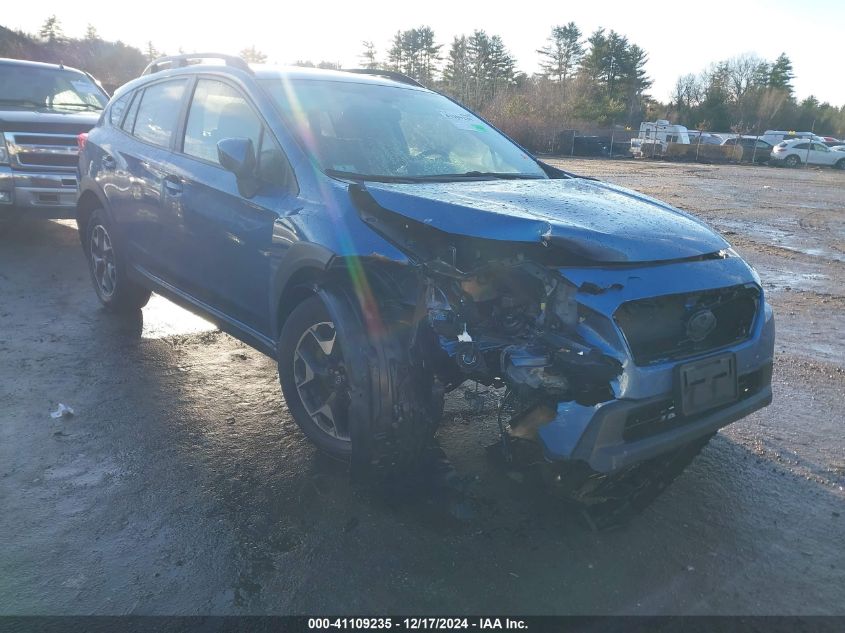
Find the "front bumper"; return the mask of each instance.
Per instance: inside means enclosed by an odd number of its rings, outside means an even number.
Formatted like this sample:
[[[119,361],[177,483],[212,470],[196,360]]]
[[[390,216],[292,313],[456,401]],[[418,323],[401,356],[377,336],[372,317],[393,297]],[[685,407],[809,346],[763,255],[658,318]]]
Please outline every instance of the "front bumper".
[[[0,217],[21,213],[29,217],[60,219],[74,219],[78,188],[76,172],[37,172],[13,170],[7,166],[0,166]]]
[[[552,419],[537,430],[547,460],[581,460],[598,472],[610,473],[677,448],[695,439],[709,434],[769,404],[772,399],[771,385],[775,332],[773,311],[762,295],[750,336],[742,342],[701,354],[698,358],[727,353],[734,354],[738,380],[741,388],[738,401],[684,419],[674,407],[676,366],[697,359],[693,357],[644,366],[634,364],[624,337],[610,318],[624,301],[654,294],[654,289],[659,288],[666,294],[753,282],[759,286],[759,278],[739,257],[720,260],[628,269],[623,274],[610,270],[561,270],[562,274],[581,289],[585,280],[591,280],[601,290],[578,294],[579,303],[590,309],[592,315],[579,325],[580,333],[588,343],[617,358],[623,364],[623,371],[613,386],[615,399],[590,406],[571,401],[560,402]]]
[[[618,400],[589,407],[572,402],[558,404],[556,417],[538,432],[548,460],[582,460],[597,472],[610,473],[670,451],[732,423],[771,403],[772,399],[771,380],[772,365],[768,364],[754,373],[760,376],[760,383],[753,392],[730,405],[698,415],[688,420],[677,418],[666,430],[632,440],[628,439],[629,421],[639,412],[664,405],[670,398],[660,397],[644,400]]]

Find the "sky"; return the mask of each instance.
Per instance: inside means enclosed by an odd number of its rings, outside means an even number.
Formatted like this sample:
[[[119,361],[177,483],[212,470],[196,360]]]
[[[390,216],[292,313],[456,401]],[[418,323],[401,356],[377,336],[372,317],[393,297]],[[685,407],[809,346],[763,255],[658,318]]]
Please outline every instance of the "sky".
[[[616,30],[649,52],[647,70],[654,83],[649,93],[666,102],[679,75],[704,70],[710,63],[749,52],[772,61],[783,51],[793,60],[795,93],[800,100],[810,94],[838,106],[845,105],[842,35],[845,31],[845,0],[707,0],[673,3],[592,0],[541,2],[534,0],[478,2],[432,0],[416,3],[399,0],[335,0],[271,2],[264,0],[238,0],[207,2],[188,0],[144,0],[140,2],[41,0],[37,2],[17,3],[0,17],[0,25],[35,33],[49,14],[57,15],[67,36],[83,37],[87,23],[95,25],[101,37],[145,48],[148,41],[167,53],[203,51],[235,53],[253,44],[273,63],[288,64],[300,60],[340,62],[344,67],[360,66],[361,41],[373,40],[380,58],[384,56],[394,32],[427,24],[433,28],[445,55],[453,37],[479,28],[501,36],[524,73],[538,71],[539,57],[535,50],[543,45],[553,25],[574,21],[586,35],[600,27]]]

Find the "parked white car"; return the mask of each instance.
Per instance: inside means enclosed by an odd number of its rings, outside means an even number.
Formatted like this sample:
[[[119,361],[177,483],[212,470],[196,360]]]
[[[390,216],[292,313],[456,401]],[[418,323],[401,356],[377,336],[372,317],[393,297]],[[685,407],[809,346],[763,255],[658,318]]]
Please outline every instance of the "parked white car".
[[[790,167],[796,167],[802,164],[829,166],[845,170],[845,157],[842,152],[833,150],[820,142],[803,139],[792,139],[794,140],[782,141],[773,147],[770,162],[775,165],[780,164]]]

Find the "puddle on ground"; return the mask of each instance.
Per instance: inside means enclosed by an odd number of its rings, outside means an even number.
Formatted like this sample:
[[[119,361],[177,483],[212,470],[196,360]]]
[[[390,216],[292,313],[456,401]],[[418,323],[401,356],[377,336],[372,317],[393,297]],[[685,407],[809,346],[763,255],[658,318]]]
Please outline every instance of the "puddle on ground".
[[[216,326],[207,320],[193,314],[160,296],[153,294],[148,304],[143,309],[143,323],[140,337],[147,339],[159,339],[171,336],[201,333],[216,330]]]
[[[798,253],[820,258],[845,262],[845,255],[819,244],[819,237],[808,234],[802,238],[790,230],[782,229],[772,225],[738,220],[728,220],[721,218],[712,224],[730,240],[731,235],[735,234],[746,237],[756,238],[763,243],[775,246]],[[808,247],[808,242],[813,245]]]
[[[800,273],[764,268],[757,268],[763,283],[764,288],[770,291],[780,291],[793,288],[803,290],[824,291],[829,290],[831,278],[827,275],[815,273]]]

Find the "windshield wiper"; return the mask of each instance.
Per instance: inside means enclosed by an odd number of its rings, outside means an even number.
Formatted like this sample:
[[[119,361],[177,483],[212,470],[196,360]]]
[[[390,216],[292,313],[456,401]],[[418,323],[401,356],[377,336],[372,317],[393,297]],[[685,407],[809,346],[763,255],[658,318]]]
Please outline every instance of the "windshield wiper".
[[[530,174],[507,172],[493,172],[469,171],[464,173],[454,174],[444,174],[437,176],[431,176],[434,178],[472,178],[476,177],[481,178],[508,179],[543,179],[543,176]]]
[[[100,111],[104,108],[101,106],[92,104],[84,103],[53,103],[48,107],[77,107],[82,108],[88,110]]]
[[[342,170],[330,169],[326,169],[325,173],[330,176],[336,178],[351,180],[369,181],[395,183],[409,183],[418,181],[416,177],[389,175],[382,175],[364,174]]]
[[[344,179],[396,183],[446,182],[473,178],[486,179],[542,179],[542,176],[521,173],[503,172],[492,172],[470,171],[462,173],[406,176],[392,175],[379,175],[363,174],[339,170],[328,169],[324,172],[330,176]]]

